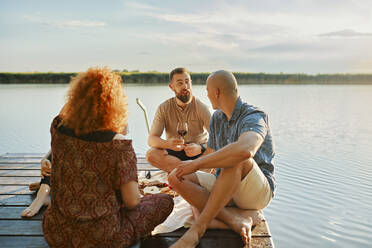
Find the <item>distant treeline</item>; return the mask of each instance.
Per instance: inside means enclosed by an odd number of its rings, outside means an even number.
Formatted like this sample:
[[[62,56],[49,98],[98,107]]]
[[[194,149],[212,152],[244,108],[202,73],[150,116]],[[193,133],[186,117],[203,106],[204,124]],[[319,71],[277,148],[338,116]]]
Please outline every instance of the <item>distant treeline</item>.
[[[278,74],[260,73],[248,73],[234,72],[239,84],[372,84],[372,74],[318,74],[314,75],[308,74],[288,74],[282,73]],[[78,73],[52,73],[54,72],[41,73],[37,72],[33,73],[0,73],[0,84],[65,84],[69,83],[70,79]],[[129,84],[167,84],[169,81],[169,73],[153,72],[116,72],[122,76],[124,83]],[[209,74],[210,73],[191,73],[193,84],[204,84]]]

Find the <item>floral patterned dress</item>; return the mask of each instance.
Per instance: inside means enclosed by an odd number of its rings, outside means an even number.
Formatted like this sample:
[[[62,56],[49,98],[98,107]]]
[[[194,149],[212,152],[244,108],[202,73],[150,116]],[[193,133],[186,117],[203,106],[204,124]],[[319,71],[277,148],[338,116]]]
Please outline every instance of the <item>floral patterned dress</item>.
[[[170,196],[161,194],[142,197],[140,203],[135,209],[131,210],[121,207],[120,186],[131,181],[138,181],[137,174],[136,157],[131,140],[112,140],[108,142],[95,142],[87,141],[61,133],[57,127],[60,120],[57,116],[51,125],[51,141],[53,163],[51,177],[51,204],[45,213],[43,219],[43,230],[45,239],[51,247],[127,247],[151,231],[156,226],[164,221],[173,209],[173,200]]]

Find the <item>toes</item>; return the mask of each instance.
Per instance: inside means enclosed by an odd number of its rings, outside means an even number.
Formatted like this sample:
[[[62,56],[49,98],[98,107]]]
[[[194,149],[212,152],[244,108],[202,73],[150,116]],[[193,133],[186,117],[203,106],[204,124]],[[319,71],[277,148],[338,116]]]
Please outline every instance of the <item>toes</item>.
[[[244,243],[244,244],[249,245],[250,245],[251,241],[251,228],[242,228],[241,232],[240,233],[241,236]]]
[[[22,211],[21,216],[28,216],[28,215],[30,211],[29,207],[28,209],[27,207],[26,209]]]
[[[35,213],[36,215],[35,210],[31,210],[27,215],[29,217],[31,217],[35,215]]]
[[[246,228],[243,228],[240,233],[241,236],[244,243],[245,244],[247,244],[248,243],[248,239],[247,232]]]
[[[251,229],[249,229],[247,234],[247,238],[248,244],[251,244],[251,238],[252,240],[251,235]]]

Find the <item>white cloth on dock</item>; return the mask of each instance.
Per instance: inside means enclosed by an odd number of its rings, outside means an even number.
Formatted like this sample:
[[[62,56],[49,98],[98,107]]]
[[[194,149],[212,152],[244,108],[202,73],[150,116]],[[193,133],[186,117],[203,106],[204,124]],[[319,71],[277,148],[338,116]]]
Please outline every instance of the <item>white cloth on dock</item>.
[[[166,233],[174,231],[180,228],[185,226],[185,223],[192,223],[194,218],[192,212],[190,204],[185,201],[181,196],[177,196],[173,198],[174,200],[174,208],[172,212],[165,221],[157,226],[152,232],[153,235],[161,233]],[[168,183],[167,176],[169,175],[163,171],[151,173],[151,179],[146,179],[146,171],[141,171],[139,175],[139,182],[144,182],[159,181],[164,183]]]

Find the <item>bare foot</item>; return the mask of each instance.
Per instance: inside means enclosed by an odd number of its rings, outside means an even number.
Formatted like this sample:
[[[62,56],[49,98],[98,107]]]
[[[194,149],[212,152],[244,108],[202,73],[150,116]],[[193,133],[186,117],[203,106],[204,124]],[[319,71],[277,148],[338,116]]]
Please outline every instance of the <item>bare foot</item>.
[[[252,217],[248,216],[249,217],[244,217],[240,215],[235,215],[233,219],[228,223],[232,230],[233,230],[241,236],[244,243],[244,244],[249,245],[251,242],[251,230],[253,222]]]
[[[192,226],[179,240],[171,246],[169,247],[172,248],[195,248],[199,241],[199,236],[197,231],[193,227],[195,226]]]
[[[50,204],[50,197],[49,195],[50,189],[49,185],[45,184],[41,184],[40,188],[35,199],[30,206],[25,209],[21,214],[22,217],[32,217],[38,213],[41,207],[45,205],[46,206]]]
[[[230,227],[228,226],[223,222],[215,218],[208,224],[207,228],[210,229],[230,229]],[[199,210],[192,206],[191,207],[194,219],[193,223],[196,221],[200,214]]]

